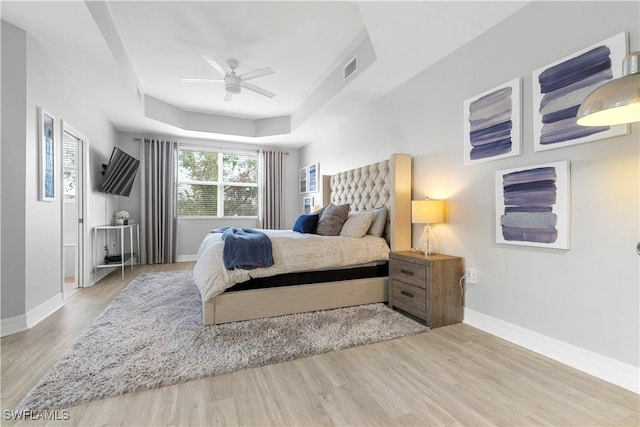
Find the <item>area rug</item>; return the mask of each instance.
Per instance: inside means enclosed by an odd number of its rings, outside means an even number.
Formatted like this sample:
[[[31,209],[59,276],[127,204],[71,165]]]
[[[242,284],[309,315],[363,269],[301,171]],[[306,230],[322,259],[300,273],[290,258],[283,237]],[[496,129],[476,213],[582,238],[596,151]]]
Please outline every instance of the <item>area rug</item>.
[[[36,387],[25,396],[19,405],[19,409],[30,410],[61,409],[90,401],[233,372],[238,370],[278,363],[336,350],[393,339],[426,331],[426,327],[390,309],[382,303],[209,326],[202,326],[201,299],[190,271],[141,274],[121,292],[72,347],[50,370]]]

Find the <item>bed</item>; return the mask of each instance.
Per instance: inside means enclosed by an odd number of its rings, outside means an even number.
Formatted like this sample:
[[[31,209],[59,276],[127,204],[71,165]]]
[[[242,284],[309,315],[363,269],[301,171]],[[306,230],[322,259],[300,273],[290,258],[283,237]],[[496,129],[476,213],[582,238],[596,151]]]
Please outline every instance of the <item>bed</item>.
[[[228,281],[246,282],[248,271],[236,270],[220,271],[222,244],[216,244],[217,237],[209,235],[203,241],[198,259],[194,268],[194,279],[202,297],[203,321],[205,325],[222,323],[388,301],[388,275],[351,279],[299,284],[277,286],[239,290]],[[384,233],[386,253],[390,250],[407,250],[411,245],[411,156],[404,154],[393,154],[390,159],[333,175],[323,177],[322,196],[324,204],[344,205],[349,204],[352,211],[361,211],[385,206],[387,210],[387,220]],[[359,256],[354,262],[357,268],[375,267],[379,263],[367,261],[367,257],[380,258],[379,252],[384,250],[372,235],[358,239],[359,248],[354,250]],[[287,231],[264,231],[271,235],[286,239],[286,244],[273,240],[274,260],[282,247],[302,244],[304,240],[318,237]],[[292,272],[289,267],[284,268],[278,263],[267,269],[250,270],[252,277],[275,276],[276,280]],[[302,251],[294,249],[290,256],[293,260],[292,265],[300,265],[301,270],[327,270],[326,264],[311,267],[307,260],[312,259],[321,264],[326,261],[317,257],[295,258],[295,254]],[[341,250],[329,245],[340,245],[339,238],[326,238],[321,242],[324,253],[336,253]]]

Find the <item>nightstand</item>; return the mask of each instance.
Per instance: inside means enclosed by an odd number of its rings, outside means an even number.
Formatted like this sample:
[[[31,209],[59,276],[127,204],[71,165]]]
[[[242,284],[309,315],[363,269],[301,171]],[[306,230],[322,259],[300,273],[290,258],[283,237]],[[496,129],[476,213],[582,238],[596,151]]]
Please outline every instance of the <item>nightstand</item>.
[[[462,322],[463,318],[464,294],[461,290],[459,282],[464,273],[462,258],[439,254],[428,256],[409,251],[390,252],[390,287],[389,306],[400,310],[424,321],[427,326],[434,328]]]

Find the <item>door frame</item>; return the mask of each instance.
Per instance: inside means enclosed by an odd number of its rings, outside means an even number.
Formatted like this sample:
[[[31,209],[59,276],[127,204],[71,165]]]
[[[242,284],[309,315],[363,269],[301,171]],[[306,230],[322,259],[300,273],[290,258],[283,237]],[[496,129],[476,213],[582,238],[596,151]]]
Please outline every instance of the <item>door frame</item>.
[[[63,120],[61,120],[61,134],[60,141],[63,141],[65,132],[73,136],[78,142],[76,149],[76,200],[78,220],[77,227],[76,250],[76,284],[78,288],[83,288],[86,284],[85,272],[86,268],[85,262],[87,227],[88,197],[89,178],[88,175],[89,153],[89,141],[85,134],[84,134]],[[61,260],[62,278],[61,285],[64,298],[64,263],[65,259],[64,250],[64,196],[61,192],[61,220],[61,239],[63,247]],[[61,142],[60,147],[60,159],[62,159],[63,144]],[[60,171],[62,176],[63,161],[60,162]]]

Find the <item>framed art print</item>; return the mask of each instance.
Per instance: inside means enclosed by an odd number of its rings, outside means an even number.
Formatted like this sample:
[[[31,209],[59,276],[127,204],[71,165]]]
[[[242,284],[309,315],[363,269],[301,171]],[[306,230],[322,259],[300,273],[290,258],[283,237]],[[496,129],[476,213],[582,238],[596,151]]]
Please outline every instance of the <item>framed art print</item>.
[[[39,200],[44,201],[55,201],[55,158],[56,154],[55,139],[55,117],[40,107],[38,110],[39,126]]]
[[[307,169],[306,167],[299,169],[299,193],[302,194],[306,194],[308,191],[308,186]]]
[[[534,246],[561,249],[570,249],[569,175],[569,161],[562,161],[496,171],[496,215],[495,230],[497,243]]]
[[[521,151],[521,79],[517,78],[464,101],[464,164],[469,165],[519,155]]]
[[[608,81],[620,77],[622,73],[622,62],[627,50],[627,33],[620,33],[614,36],[586,48],[574,54],[548,65],[533,72],[533,111],[534,151],[540,151],[568,146],[626,134],[629,128],[625,125],[591,127],[579,126],[576,122],[576,115],[582,101],[595,89]]]
[[[316,163],[308,166],[308,192],[313,193],[318,192],[318,179],[319,165],[320,164]]]
[[[303,213],[306,215],[311,214],[311,212],[313,205],[313,197],[304,197],[303,202]]]

